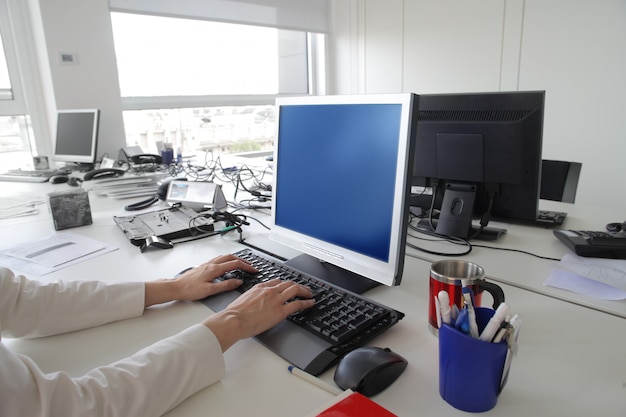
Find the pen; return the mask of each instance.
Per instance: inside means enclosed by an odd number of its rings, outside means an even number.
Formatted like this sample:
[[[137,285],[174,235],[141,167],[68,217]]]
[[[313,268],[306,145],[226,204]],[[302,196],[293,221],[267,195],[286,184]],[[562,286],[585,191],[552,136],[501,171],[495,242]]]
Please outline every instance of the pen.
[[[290,364],[288,367],[289,372],[295,375],[304,380],[309,382],[326,391],[334,395],[338,395],[344,392],[338,388],[333,386],[310,374]]]
[[[442,322],[449,325],[451,322],[451,312],[449,294],[443,290],[438,293],[438,298],[441,314],[441,318]]]
[[[470,291],[469,291],[471,299],[472,306],[475,306],[475,296],[469,284],[469,281],[465,279],[464,279],[462,280],[461,281],[462,287],[468,287]]]
[[[455,321],[455,328],[464,333],[469,335],[470,333],[470,328],[468,318],[468,310],[464,308],[464,309],[460,310],[460,311]]]
[[[451,320],[455,322],[458,316],[459,312],[458,306],[455,304],[453,304],[451,310]]]
[[[492,340],[493,343],[500,343],[504,337],[507,332],[508,327],[508,323],[506,327],[501,327],[496,333],[496,334]]]
[[[435,312],[437,323],[437,328],[441,328],[442,323],[441,308],[440,302],[437,296],[433,296],[434,300]]]
[[[475,338],[479,338],[478,326],[477,326],[475,310],[472,301],[472,290],[468,286],[462,288],[462,293],[466,303],[466,307],[468,315],[469,327],[470,335]]]
[[[510,319],[509,324],[510,333],[508,337],[508,347],[507,354],[505,360],[504,368],[500,385],[500,390],[504,387],[508,379],[508,376],[511,364],[512,356],[517,354],[517,341],[522,323],[521,318],[516,314]]]
[[[480,340],[484,341],[489,342],[493,339],[496,334],[509,311],[509,306],[504,302],[499,305],[494,314],[489,321],[483,331],[480,335]]]

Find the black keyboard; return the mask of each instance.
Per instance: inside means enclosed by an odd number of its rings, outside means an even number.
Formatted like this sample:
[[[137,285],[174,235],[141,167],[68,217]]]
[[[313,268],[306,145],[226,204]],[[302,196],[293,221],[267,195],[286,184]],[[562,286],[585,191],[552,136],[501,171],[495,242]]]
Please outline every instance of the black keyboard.
[[[601,231],[571,230],[554,230],[553,234],[572,251],[578,255],[584,257],[588,257],[618,259],[626,259],[626,235],[619,233],[618,234]]]
[[[311,288],[317,303],[311,308],[292,315],[286,320],[256,338],[274,352],[296,366],[313,375],[318,375],[336,363],[343,355],[375,338],[403,318],[404,314],[359,295],[300,272],[284,265],[280,260],[271,258],[249,249],[245,249],[233,254],[246,260],[258,269],[260,273],[252,274],[239,270],[230,272],[219,279],[239,278],[245,281],[234,293],[243,293],[258,283],[276,278],[293,281]],[[214,310],[218,311],[226,307],[230,301],[236,297],[220,294],[206,298],[202,302]]]

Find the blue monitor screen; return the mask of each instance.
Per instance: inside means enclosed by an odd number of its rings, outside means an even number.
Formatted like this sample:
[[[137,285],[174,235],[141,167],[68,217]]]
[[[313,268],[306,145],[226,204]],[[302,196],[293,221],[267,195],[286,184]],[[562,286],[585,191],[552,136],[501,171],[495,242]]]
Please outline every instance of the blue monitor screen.
[[[402,105],[397,103],[379,104],[360,104],[294,105],[280,108],[276,190],[275,224],[385,262],[389,261],[399,140],[401,125]]]

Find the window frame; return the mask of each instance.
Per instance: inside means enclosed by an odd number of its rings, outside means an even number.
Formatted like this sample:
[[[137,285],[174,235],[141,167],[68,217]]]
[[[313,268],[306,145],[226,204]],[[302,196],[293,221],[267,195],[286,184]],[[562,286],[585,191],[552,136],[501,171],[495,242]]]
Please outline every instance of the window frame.
[[[0,116],[7,116],[28,115],[19,69],[12,28],[12,23],[9,14],[8,6],[6,0],[0,1],[0,33],[2,37],[2,44],[4,47],[4,51],[11,85],[12,99],[0,100]]]

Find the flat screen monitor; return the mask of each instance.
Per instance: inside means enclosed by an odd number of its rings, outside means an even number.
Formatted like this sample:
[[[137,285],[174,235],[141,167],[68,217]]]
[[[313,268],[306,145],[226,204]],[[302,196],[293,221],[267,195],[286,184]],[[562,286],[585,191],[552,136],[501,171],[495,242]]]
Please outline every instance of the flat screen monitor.
[[[362,292],[379,284],[398,285],[402,277],[410,192],[410,179],[412,152],[418,96],[406,92],[402,94],[316,96],[281,98],[276,100],[277,128],[274,158],[274,176],[272,204],[272,224],[270,238],[299,251],[303,254],[289,260],[287,264],[355,292]]]
[[[99,125],[99,110],[95,109],[82,109],[78,110],[58,110],[56,137],[53,160],[61,162],[80,164],[93,164],[96,159],[98,131]]]
[[[432,187],[434,197],[433,208],[440,208],[436,229],[437,233],[464,238],[471,238],[484,229],[492,217],[516,220],[536,220],[538,210],[541,170],[543,124],[545,91],[517,91],[513,92],[498,92],[420,95],[420,101],[412,185]],[[481,218],[480,226],[471,227],[474,218]]]

